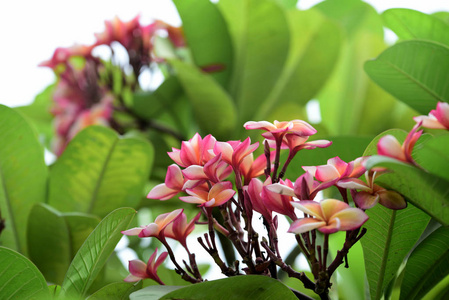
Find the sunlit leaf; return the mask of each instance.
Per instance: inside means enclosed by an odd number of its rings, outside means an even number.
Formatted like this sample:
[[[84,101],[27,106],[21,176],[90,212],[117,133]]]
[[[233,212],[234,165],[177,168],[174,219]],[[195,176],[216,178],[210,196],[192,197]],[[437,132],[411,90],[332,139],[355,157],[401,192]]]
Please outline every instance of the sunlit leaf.
[[[440,227],[419,244],[409,257],[406,265],[404,278],[402,282],[400,299],[420,299],[440,281],[449,274],[449,270],[447,267],[449,264],[449,228],[445,227]]]
[[[195,64],[200,68],[218,68],[218,70],[210,73],[211,77],[221,84],[222,88],[227,88],[232,69],[233,50],[230,35],[224,18],[216,5],[207,0],[196,0],[190,1],[176,0],[174,1],[183,24],[183,31],[187,41],[188,46],[192,54]]]
[[[48,170],[45,164],[43,147],[39,143],[36,134],[25,120],[19,113],[8,107],[0,105],[0,139],[1,143],[0,152],[0,206],[1,218],[5,220],[5,227],[0,236],[0,244],[26,254],[27,249],[26,236],[26,232],[28,217],[31,209],[35,203],[45,202],[46,196],[46,189],[48,174]]]
[[[381,87],[422,114],[428,114],[431,109],[434,109],[438,101],[449,101],[449,62],[449,49],[441,44],[433,42],[417,40],[400,42],[384,51],[377,59],[366,62],[365,66],[365,70],[371,78]]]
[[[202,72],[195,67],[180,61],[174,60],[169,61],[176,70],[179,79],[193,107],[194,114],[197,122],[204,133],[210,133],[217,136],[217,138],[224,137],[228,137],[234,128],[236,119],[236,112],[234,104],[232,100],[225,90],[215,81],[209,75]]]
[[[136,212],[131,208],[121,208],[112,212],[104,218],[86,240],[71,263],[61,287],[61,297],[68,296],[80,297],[84,296],[92,283],[95,279],[105,263],[114,250],[116,245],[122,236],[121,231],[126,230],[131,222]]]
[[[129,138],[119,138],[115,132],[108,128],[97,126],[91,126],[79,133],[69,144],[65,151],[52,168],[50,173],[49,204],[62,212],[84,212],[102,217],[111,211],[119,207],[128,206],[136,207],[141,199],[145,183],[152,165],[153,157],[153,150],[151,144],[141,139]]]
[[[393,9],[390,9],[383,12],[382,16],[388,28],[389,28],[397,34],[400,39],[420,39],[438,42],[449,46],[449,24],[447,24],[441,20],[433,16],[414,10],[408,9],[397,8]]]
[[[51,297],[46,281],[35,265],[24,256],[8,248],[0,247],[0,294],[2,299],[50,299]]]

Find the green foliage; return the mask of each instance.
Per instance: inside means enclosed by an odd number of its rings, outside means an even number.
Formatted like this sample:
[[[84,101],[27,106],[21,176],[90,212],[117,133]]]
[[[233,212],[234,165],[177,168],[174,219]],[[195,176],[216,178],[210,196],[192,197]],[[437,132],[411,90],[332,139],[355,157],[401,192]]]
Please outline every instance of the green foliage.
[[[121,208],[112,212],[104,218],[86,240],[74,258],[68,270],[65,278],[62,284],[60,295],[62,297],[66,296],[79,297],[85,296],[89,288],[101,270],[106,261],[113,251],[116,245],[122,236],[121,231],[126,230],[131,222],[136,212],[131,208]]]
[[[43,149],[39,143],[36,134],[31,127],[19,113],[10,108],[0,105],[0,139],[1,143],[0,150],[0,206],[1,218],[5,220],[5,230],[1,232],[0,241],[2,245],[13,249],[25,254],[27,250],[26,232],[28,216],[34,204],[45,202],[46,196],[46,184],[48,175],[48,171],[44,161],[44,156]]]
[[[62,155],[51,169],[49,187],[49,199],[48,203],[60,211],[65,212],[82,212],[96,215],[103,217],[112,210],[126,205],[136,207],[140,202],[142,195],[142,190],[148,176],[153,160],[152,154],[153,150],[151,145],[146,141],[134,138],[119,138],[115,132],[108,128],[92,126],[79,133],[71,142]]]
[[[129,299],[129,295],[135,291],[142,288],[142,281],[135,283],[131,283],[119,282],[110,284],[104,287],[96,292],[90,296],[85,299],[87,300],[101,300],[105,299],[118,300],[125,300]]]
[[[0,247],[0,274],[0,294],[2,299],[50,299],[50,292],[44,278],[37,268],[24,256],[10,249],[4,247]]]

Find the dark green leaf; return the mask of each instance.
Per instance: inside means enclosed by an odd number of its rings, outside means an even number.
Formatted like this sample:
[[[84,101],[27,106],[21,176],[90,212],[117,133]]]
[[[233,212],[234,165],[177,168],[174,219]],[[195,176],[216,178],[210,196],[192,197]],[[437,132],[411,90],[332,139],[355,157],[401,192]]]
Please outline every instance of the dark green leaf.
[[[36,203],[45,202],[48,171],[44,161],[44,151],[37,138],[36,134],[25,120],[19,113],[8,107],[0,105],[0,139],[1,143],[0,152],[0,208],[1,218],[5,220],[5,228],[2,232],[0,238],[1,244],[8,247],[23,253],[27,252],[26,236],[26,232],[28,217],[32,207]]]
[[[376,300],[380,299],[391,280],[395,277],[399,267],[406,256],[418,240],[430,220],[429,216],[409,203],[407,209],[397,210],[392,210],[380,205],[378,205],[366,211],[370,219],[363,225],[368,231],[361,240],[364,254],[366,272],[371,299]]]
[[[392,30],[402,39],[420,39],[438,42],[449,46],[449,25],[437,18],[421,12],[409,9],[396,8],[387,10],[382,15],[382,16],[388,28]]]
[[[179,79],[193,107],[197,122],[204,133],[216,134],[217,138],[224,137],[229,137],[235,126],[236,116],[235,106],[227,92],[208,75],[194,67],[183,62],[175,60],[171,60],[170,62],[177,72]]]
[[[161,298],[163,296],[171,292],[184,287],[185,286],[168,286],[152,285],[154,286],[149,286],[145,288],[135,292],[130,295],[130,300],[157,300]]]
[[[142,281],[140,281],[136,283],[129,283],[123,282],[113,283],[106,286],[96,292],[90,296],[85,299],[87,300],[102,300],[106,299],[115,300],[125,300],[129,299],[130,294],[142,288]]]
[[[275,86],[277,80],[281,74],[287,57],[290,43],[290,35],[285,12],[274,1],[262,0],[245,0],[241,1],[223,0],[218,5],[227,21],[233,42],[235,55],[234,72],[232,77],[230,90],[233,98],[237,100],[237,106],[239,114],[238,124],[242,124],[254,117],[255,110]]]
[[[424,211],[445,226],[449,226],[449,181],[413,166],[385,156],[373,156],[366,161],[366,165],[367,169],[377,166],[385,167],[394,172],[380,176],[378,180],[382,186],[388,187],[399,192],[407,198],[408,202],[414,205]]]
[[[218,67],[220,70],[211,73],[211,77],[221,84],[222,88],[227,88],[232,69],[232,64],[233,52],[231,38],[224,18],[216,5],[207,0],[194,0],[190,1],[176,0],[174,2],[182,21],[183,29],[187,42],[188,46],[191,51],[195,63],[199,68]]]
[[[415,161],[425,169],[431,173],[439,176],[449,181],[449,155],[448,151],[449,147],[449,135],[440,135],[428,139],[428,140],[416,147],[415,146],[414,157]]]
[[[107,127],[91,126],[79,133],[70,143],[62,155],[51,169],[50,178],[49,204],[63,212],[84,212],[102,217],[117,207],[128,206],[136,207],[140,202],[144,185],[147,179],[153,160],[153,150],[151,144],[143,140],[132,138],[119,138],[115,132]]]
[[[259,300],[268,299],[297,299],[296,297],[288,287],[276,280],[265,276],[251,275],[246,275],[205,282],[185,287],[174,291],[161,297],[160,299],[184,299],[188,300],[199,299],[224,299],[228,300],[233,299],[261,299]]]
[[[131,208],[120,208],[107,215],[89,236],[84,243],[73,260],[68,270],[61,288],[61,297],[67,296],[80,297],[84,296],[92,283],[95,279],[105,263],[114,250],[116,245],[122,236],[121,231],[126,230],[131,222],[136,212]]]
[[[409,257],[405,270],[405,274],[401,288],[401,295],[400,299],[420,299],[439,282],[449,274],[449,270],[447,267],[449,264],[449,228],[445,227],[440,227],[419,244]]]
[[[50,299],[51,297],[46,281],[35,265],[25,257],[18,253],[8,248],[0,247],[0,291],[1,299]]]
[[[417,41],[406,41],[395,45],[383,52],[377,59],[365,63],[365,70],[372,79],[379,85],[394,96],[422,114],[427,114],[430,110],[435,108],[438,101],[449,101],[449,62],[449,48],[434,42],[415,40]]]

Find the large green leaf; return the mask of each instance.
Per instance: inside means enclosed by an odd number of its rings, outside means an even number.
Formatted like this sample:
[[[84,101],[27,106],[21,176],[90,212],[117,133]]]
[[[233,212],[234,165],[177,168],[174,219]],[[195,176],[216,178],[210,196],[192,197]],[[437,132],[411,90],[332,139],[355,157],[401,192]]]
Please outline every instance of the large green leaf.
[[[174,2],[182,21],[184,34],[196,65],[201,68],[215,65],[221,69],[220,71],[211,73],[211,77],[221,84],[222,88],[227,88],[232,69],[233,50],[230,35],[224,18],[216,5],[207,0],[195,0],[191,1],[175,0]]]
[[[0,139],[1,143],[0,152],[0,206],[1,218],[5,220],[5,229],[1,232],[0,240],[0,244],[26,254],[26,232],[28,216],[33,205],[40,202],[45,202],[48,171],[44,161],[44,153],[43,148],[39,143],[36,134],[25,120],[19,113],[8,107],[0,105]]]
[[[249,275],[245,276],[240,276],[205,282],[178,289],[163,296],[159,299],[213,299],[236,299],[286,299],[297,299],[296,297],[288,287],[276,280],[265,276]]]
[[[236,110],[231,98],[223,88],[207,74],[197,69],[196,67],[177,60],[170,60],[170,64],[175,68],[179,79],[192,105],[198,124],[204,133],[210,133],[215,135],[219,138],[230,138],[230,134],[234,129],[236,121]]]
[[[368,231],[361,240],[364,256],[366,272],[371,299],[376,300],[381,298],[391,280],[395,277],[399,267],[406,256],[418,240],[430,220],[429,216],[409,203],[407,208],[402,210],[392,210],[380,205],[378,205],[366,211],[370,219],[363,225]]]
[[[332,21],[316,10],[301,11],[297,10],[289,10],[286,15],[289,22],[290,28],[291,40],[289,52],[285,67],[276,84],[269,94],[267,99],[263,102],[255,118],[258,119],[264,119],[273,108],[284,102],[292,102],[299,103],[303,105],[315,95],[324,84],[330,75],[338,59],[341,43],[341,30],[337,23]]]
[[[141,199],[144,185],[148,177],[153,159],[153,150],[151,144],[143,140],[132,138],[119,138],[115,132],[109,128],[97,126],[91,126],[79,133],[70,143],[62,155],[51,169],[50,176],[49,204],[63,212],[84,212],[102,217],[111,211],[119,207],[128,206],[136,207]]]
[[[142,285],[142,281],[138,281],[140,282],[134,283],[118,282],[107,285],[90,296],[85,299],[88,300],[102,300],[106,299],[113,300],[128,300],[130,294],[137,290],[141,289]]]
[[[433,16],[417,11],[409,9],[396,8],[394,9],[390,9],[383,12],[382,16],[388,28],[392,30],[402,39],[421,39],[435,41],[449,46],[449,25],[443,21]]]
[[[416,147],[414,153],[414,158],[417,163],[422,166],[428,171],[433,174],[437,175],[449,181],[449,155],[448,151],[449,147],[449,135],[440,135],[428,139],[423,143]]]
[[[418,111],[420,114],[426,114],[432,109],[434,109],[438,101],[449,102],[449,49],[443,45],[438,43],[427,41],[416,40],[402,42],[393,46],[382,53],[377,59],[365,63],[365,70],[368,74],[377,84],[397,98]]]
[[[86,238],[98,224],[100,220],[96,217],[82,214],[63,214],[48,205],[42,204],[37,204],[33,208],[30,214],[27,233],[28,237],[29,255],[31,259],[40,270],[48,281],[57,284],[61,284],[64,278],[66,272],[74,256]]]
[[[67,296],[80,297],[84,296],[92,283],[95,279],[105,263],[114,250],[116,245],[122,236],[121,231],[126,230],[131,222],[136,212],[131,208],[121,208],[112,212],[104,218],[86,240],[71,263],[61,287],[61,297]]]
[[[449,275],[449,268],[446,267],[449,265],[449,227],[440,227],[419,244],[409,257],[405,270],[405,275],[402,282],[400,299],[420,299],[440,281],[448,275]]]
[[[243,123],[253,118],[256,112],[254,108],[259,106],[274,87],[282,71],[287,58],[290,41],[290,36],[287,19],[285,13],[277,3],[267,0],[244,0],[240,1],[224,0],[218,4],[228,24],[234,46],[235,59],[234,68],[230,90],[231,94],[237,101],[237,106],[239,114],[239,123]]]
[[[424,211],[445,226],[449,226],[449,181],[413,166],[385,156],[373,156],[366,161],[366,167],[371,168],[377,166],[385,167],[394,172],[380,176],[378,180],[382,185],[395,190],[407,197],[408,202],[414,205]]]
[[[0,247],[0,298],[3,299],[51,299],[50,291],[44,278],[35,265],[24,256],[8,248]]]
[[[145,288],[135,292],[130,295],[130,300],[157,300],[161,298],[163,296],[173,291],[185,287],[183,286],[157,285],[153,285],[151,286],[145,287]]]

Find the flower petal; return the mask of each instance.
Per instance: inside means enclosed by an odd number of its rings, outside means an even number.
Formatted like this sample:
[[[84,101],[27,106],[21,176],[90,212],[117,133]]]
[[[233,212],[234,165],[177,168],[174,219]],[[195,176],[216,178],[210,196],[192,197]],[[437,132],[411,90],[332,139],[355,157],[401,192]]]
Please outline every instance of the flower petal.
[[[329,220],[328,224],[332,224],[335,219],[339,218],[340,226],[339,230],[344,231],[357,229],[361,226],[367,221],[369,217],[361,209],[355,208],[350,207],[350,208],[345,209],[334,214],[332,218]]]
[[[298,234],[310,231],[314,229],[316,229],[326,225],[326,223],[317,219],[313,218],[304,218],[296,220],[292,223],[288,231],[288,232]]]
[[[396,210],[399,209],[403,209],[407,207],[407,203],[403,196],[398,193],[394,191],[387,190],[383,190],[383,191],[378,192],[379,198],[379,203],[384,206],[388,208]]]
[[[321,207],[320,203],[314,201],[306,200],[303,200],[299,201],[292,201],[291,204],[294,207],[300,210],[306,214],[313,216],[317,218],[321,221],[322,220],[324,220],[322,213]]]
[[[376,193],[374,194],[363,191],[357,193],[354,199],[354,201],[358,207],[365,210],[371,208],[376,205],[379,201],[379,195]]]

